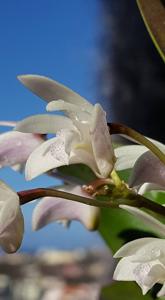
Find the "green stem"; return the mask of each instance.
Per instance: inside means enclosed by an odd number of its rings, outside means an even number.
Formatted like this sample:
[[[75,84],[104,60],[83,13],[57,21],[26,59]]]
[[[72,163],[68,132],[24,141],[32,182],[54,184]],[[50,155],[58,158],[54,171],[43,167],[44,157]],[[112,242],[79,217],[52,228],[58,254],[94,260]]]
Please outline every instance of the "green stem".
[[[119,188],[122,184],[122,182],[120,178],[115,170],[116,169],[113,169],[110,175],[115,185],[115,186]]]
[[[108,124],[110,128],[110,133],[113,134],[120,134],[125,135],[132,138],[133,139],[139,143],[144,145],[145,146],[150,150],[152,151],[152,153],[156,155],[164,165],[165,163],[165,154],[154,144],[151,141],[144,137],[144,136],[133,129],[125,126],[126,125],[114,123],[108,123]]]

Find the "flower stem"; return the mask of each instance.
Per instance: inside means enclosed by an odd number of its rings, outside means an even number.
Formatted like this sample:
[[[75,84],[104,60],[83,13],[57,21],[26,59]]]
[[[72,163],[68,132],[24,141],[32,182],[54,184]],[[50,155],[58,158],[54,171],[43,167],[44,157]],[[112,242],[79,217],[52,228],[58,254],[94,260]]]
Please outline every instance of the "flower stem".
[[[137,201],[139,199],[140,204],[139,207],[142,207],[148,209],[161,215],[165,216],[165,208],[164,206],[157,203],[144,197],[141,195],[137,194],[136,197]]]
[[[22,191],[21,191],[17,193],[20,199],[20,204],[23,205],[32,201],[35,199],[37,199],[43,197],[55,197],[62,198],[66,200],[71,200],[77,202],[78,202],[92,206],[101,207],[118,207],[118,204],[113,201],[101,201],[96,199],[88,198],[81,196],[65,192],[54,189],[46,188],[38,188],[34,189]]]
[[[148,149],[152,151],[152,153],[156,155],[164,165],[165,163],[165,154],[154,144],[148,139],[138,132],[133,129],[122,124],[112,123],[108,123],[108,124],[110,128],[110,133],[113,134],[120,134],[125,135],[131,138],[141,144],[142,144],[148,148]]]
[[[18,192],[18,195],[20,199],[20,204],[23,205],[41,197],[56,197],[74,201],[82,203],[87,205],[99,207],[113,208],[117,208],[120,204],[128,205],[141,208],[146,208],[161,215],[165,216],[165,207],[159,204],[149,200],[146,198],[140,195],[130,192],[127,198],[118,197],[120,198],[116,199],[110,196],[109,195],[107,200],[98,200],[93,198],[88,198],[73,194],[61,191],[55,189],[45,188],[37,188],[35,189],[22,191]]]
[[[122,182],[120,178],[115,170],[116,169],[113,169],[110,175],[116,187],[120,187],[122,184]]]

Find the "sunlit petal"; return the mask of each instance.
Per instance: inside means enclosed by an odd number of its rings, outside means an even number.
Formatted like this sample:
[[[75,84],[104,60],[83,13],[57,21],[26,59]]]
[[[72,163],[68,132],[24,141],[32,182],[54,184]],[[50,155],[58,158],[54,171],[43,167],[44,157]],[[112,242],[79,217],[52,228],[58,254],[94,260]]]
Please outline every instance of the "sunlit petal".
[[[33,151],[27,161],[25,171],[25,175],[27,180],[30,180],[39,175],[45,172],[58,167],[69,164],[69,155],[71,150],[72,142],[73,144],[77,140],[78,136],[77,132],[68,130],[67,129],[58,133],[56,137],[49,140],[44,143]]]
[[[37,95],[48,102],[52,101],[53,100],[62,99],[67,102],[86,107],[87,111],[91,111],[91,110],[93,106],[86,99],[82,97],[78,94],[60,83],[57,82],[49,78],[43,76],[35,75],[21,75],[17,77],[24,85]]]
[[[110,173],[113,168],[115,159],[114,154],[113,148],[112,146],[110,134],[107,125],[106,118],[106,114],[105,112],[99,104],[95,104],[91,117],[90,133],[92,146],[95,159],[100,173],[103,177],[107,177]]]
[[[143,153],[147,151],[147,149],[145,146],[137,145],[124,145],[126,146],[122,146],[115,149],[115,155],[117,159],[115,165],[115,169],[118,170],[128,169],[133,167],[136,161]]]
[[[46,106],[47,111],[61,111],[65,112],[65,114],[71,118],[74,123],[75,120],[84,121],[89,121],[90,117],[89,111],[88,113],[85,108],[85,107],[82,106],[80,110],[80,106],[78,105],[66,102],[63,100],[55,100],[57,101],[52,101],[48,103],[47,108]]]
[[[52,101],[48,103],[46,107],[47,111],[61,111],[59,110],[66,111],[71,111],[77,113],[81,112],[80,111],[80,106],[75,104],[66,102],[63,100],[59,99],[59,100]],[[82,106],[81,109],[82,112],[87,112],[85,108],[85,107]]]
[[[60,139],[55,137],[47,141],[40,146],[35,149],[29,157],[26,164],[25,171],[25,176],[27,180],[30,180],[43,173],[54,168],[56,168],[63,165],[67,165],[68,163],[68,155],[65,150],[63,143]],[[55,150],[53,150],[57,148],[58,150],[56,154],[55,155]]]
[[[65,128],[72,129],[74,128],[72,121],[68,118],[64,116],[44,115],[33,115],[35,116],[31,116],[17,123],[15,130],[28,133],[38,133],[42,134],[53,133],[55,134],[56,133],[60,130]]]

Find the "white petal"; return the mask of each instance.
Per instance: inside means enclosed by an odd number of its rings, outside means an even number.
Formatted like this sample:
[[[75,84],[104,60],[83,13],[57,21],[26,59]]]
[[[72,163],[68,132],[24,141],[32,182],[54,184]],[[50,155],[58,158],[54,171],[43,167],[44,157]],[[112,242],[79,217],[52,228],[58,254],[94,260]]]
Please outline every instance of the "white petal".
[[[87,122],[82,122],[76,119],[72,119],[73,123],[78,130],[80,134],[81,138],[81,139],[82,144],[86,144],[88,145],[87,147],[91,149],[89,150],[93,152],[91,143],[91,139],[89,131],[89,123]]]
[[[68,165],[68,156],[66,152],[64,147],[63,142],[61,143],[60,139],[55,137],[45,142],[40,146],[35,149],[29,157],[26,164],[25,171],[25,176],[27,180],[30,180],[43,173],[54,168],[64,165]],[[59,153],[59,159],[57,159],[54,155],[56,146],[57,146],[59,150],[58,149],[57,157]]]
[[[0,182],[0,244],[5,251],[9,253],[15,252],[20,246],[20,245],[22,241],[24,229],[24,223],[22,213],[20,208],[19,199],[18,195],[14,192],[11,188],[1,181]]]
[[[150,290],[152,288],[155,283],[161,282],[163,281],[164,283],[165,277],[165,266],[161,265],[163,264],[158,263],[158,261],[154,260],[156,261],[150,262],[151,268],[148,274],[147,273],[147,277],[146,275],[143,280],[145,285],[149,286]]]
[[[138,192],[138,194],[142,195],[147,192],[150,191],[156,190],[160,191],[164,191],[165,190],[165,186],[158,185],[153,183],[147,183],[147,182],[141,185],[142,186],[136,187],[136,188]]]
[[[125,257],[121,259],[117,265],[117,266],[114,272],[113,279],[121,281],[134,281],[135,279],[134,270],[138,265],[138,263],[132,263],[129,257]]]
[[[90,133],[93,151],[94,155],[99,171],[102,176],[103,177],[107,177],[110,173],[114,166],[115,156],[114,158],[114,153],[111,141],[111,137],[107,125],[106,118],[106,114],[102,108],[98,103],[94,107],[91,118]]]
[[[127,243],[120,248],[115,254],[114,257],[116,258],[128,256],[132,256],[136,254],[138,250],[143,248],[144,246],[151,245],[156,240],[157,243],[159,239],[161,241],[162,241],[161,239],[153,238],[140,238]]]
[[[147,149],[145,146],[137,145],[124,145],[126,146],[122,146],[115,149],[115,155],[117,159],[116,161],[115,168],[116,170],[120,170],[132,168],[134,165],[136,161],[143,153],[147,151]]]
[[[136,281],[139,286],[141,287],[143,295],[145,295],[153,286],[157,281],[154,277],[151,276],[149,277],[150,272],[152,268],[152,263],[147,263],[143,264],[138,264],[138,265],[134,270],[135,281]]]
[[[163,269],[160,265],[154,265],[154,263],[148,263],[144,264],[134,263],[130,260],[131,258],[132,257],[127,257],[122,259],[121,259],[116,268],[114,274],[113,278],[116,280],[127,281],[136,281],[141,288],[144,296],[151,288],[152,288],[155,283],[159,281],[159,277],[164,273],[162,273]],[[161,269],[161,273],[160,275],[160,271]]]
[[[158,184],[156,185],[164,186],[164,190],[165,188],[165,165],[153,154],[149,151],[148,151],[142,155],[136,162],[134,167],[131,173],[131,175],[129,179],[129,186],[137,186],[142,184],[146,182],[153,183]]]
[[[86,107],[87,111],[91,111],[93,106],[86,99],[82,97],[78,94],[65,86],[49,78],[43,76],[33,75],[20,75],[22,76],[18,76],[18,79],[28,88],[37,95],[42,98],[48,102],[58,99],[62,99],[67,102]]]
[[[32,224],[33,230],[37,230],[43,227],[52,222],[62,220],[70,221],[73,220],[77,220],[83,223],[88,230],[95,230],[98,224],[99,214],[99,208],[90,206],[80,203],[60,198],[54,197],[44,197],[35,208],[33,212]],[[88,196],[82,191],[80,186],[76,186],[70,185],[59,189],[71,193],[83,196]]]
[[[76,105],[77,104],[68,103],[63,100],[59,99],[59,100],[52,101],[47,104],[46,109],[48,111],[61,111],[59,110],[66,111],[71,111],[76,112],[76,113],[80,111],[80,106]],[[83,107],[82,108],[83,110]]]
[[[88,151],[87,150],[76,148],[78,149],[73,149],[71,152],[69,160],[69,164],[77,164],[81,163],[86,165],[93,170],[97,177],[102,177],[100,173],[99,172],[98,168],[92,154]]]
[[[44,115],[35,115],[27,118],[17,123],[15,130],[28,133],[37,133],[44,134],[51,133],[55,133],[60,130],[65,128],[72,129],[74,128],[72,121],[68,118],[64,116]]]
[[[4,133],[0,135],[0,167],[19,165],[21,164],[21,165],[25,163],[28,157],[36,147],[40,145],[44,141],[42,137],[42,136],[31,134],[23,133],[14,131],[10,131]]]
[[[69,116],[72,120],[74,122],[75,120],[84,121],[89,121],[90,117],[90,113],[86,111],[86,110],[83,106],[77,105],[70,103],[68,103],[63,100],[55,100],[57,101],[52,101],[48,103],[47,108],[46,106],[47,111],[64,111],[68,117]]]
[[[138,208],[129,206],[127,205],[119,205],[119,207],[125,210],[134,215],[145,223],[151,230],[155,232],[159,235],[161,235],[165,237],[165,224],[162,223],[158,221],[158,220],[147,213]]]
[[[56,137],[49,140],[45,142],[40,146],[32,152],[27,161],[25,171],[25,175],[27,180],[30,180],[35,177],[45,172],[58,167],[69,164],[69,153],[71,149],[71,146],[77,138],[77,132],[68,130],[64,130],[60,132],[59,132]]]
[[[13,121],[0,121],[0,126],[14,127],[16,126],[17,122]]]

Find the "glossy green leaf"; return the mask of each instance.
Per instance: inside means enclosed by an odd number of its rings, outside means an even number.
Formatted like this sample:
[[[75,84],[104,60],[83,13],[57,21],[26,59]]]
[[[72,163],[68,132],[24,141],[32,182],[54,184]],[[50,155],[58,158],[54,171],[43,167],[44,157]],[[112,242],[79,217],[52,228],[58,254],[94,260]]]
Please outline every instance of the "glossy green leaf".
[[[151,299],[153,300],[152,296],[149,294],[143,296],[141,290],[137,285],[136,283],[130,282],[116,282],[102,289],[101,295],[101,299],[104,300],[151,300]]]
[[[139,8],[145,24],[151,37],[153,41],[163,60],[165,61],[165,4],[164,0],[137,0],[138,6]]]
[[[156,191],[149,191],[151,192],[147,192],[145,195],[146,198],[147,196],[147,198],[152,200],[160,204],[165,205],[165,192],[161,191],[160,192]]]
[[[102,208],[101,213],[101,220],[99,228],[99,231],[106,243],[112,250],[114,252],[115,252],[124,244],[132,240],[149,236],[153,236],[155,235],[151,232],[148,231],[150,230],[146,227],[144,225],[139,219],[133,216],[127,212],[121,209],[117,209],[113,208],[112,209]]]

